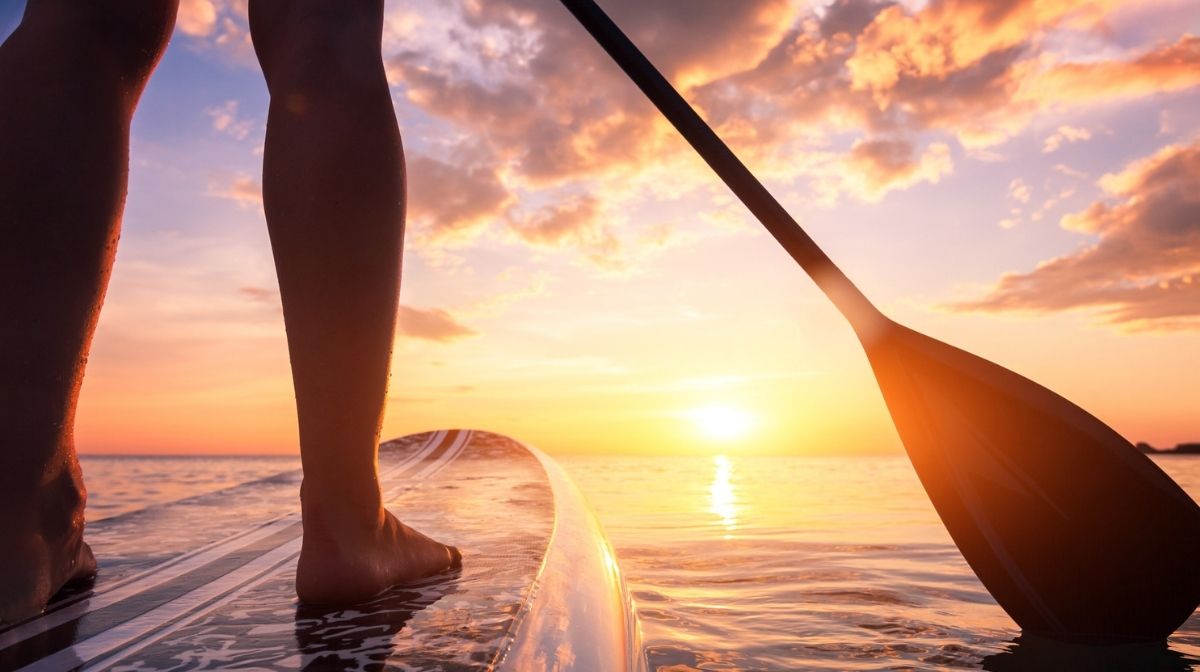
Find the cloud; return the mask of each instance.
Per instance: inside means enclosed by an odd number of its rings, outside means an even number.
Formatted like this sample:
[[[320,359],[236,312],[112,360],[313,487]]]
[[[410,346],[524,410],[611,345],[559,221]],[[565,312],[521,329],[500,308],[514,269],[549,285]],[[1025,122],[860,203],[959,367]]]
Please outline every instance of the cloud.
[[[1030,215],[1030,220],[1035,222],[1041,221],[1050,210],[1076,194],[1076,187],[1064,187],[1055,194],[1049,197],[1036,209]]]
[[[1081,63],[1066,63],[1057,65],[1040,74],[1031,77],[1023,85],[1019,97],[1023,99],[1057,103],[1079,104],[1100,100],[1124,99],[1177,91],[1200,85],[1200,37],[1185,35],[1174,43],[1147,51],[1129,60],[1114,59]]]
[[[823,9],[819,23],[820,34],[826,38],[831,38],[839,34],[855,37],[874,21],[875,17],[882,11],[898,3],[890,1],[862,0],[835,0]]]
[[[611,0],[605,7],[665,73],[739,146],[752,150],[831,127],[871,134],[913,133],[933,129],[950,133],[971,150],[994,145],[1020,132],[1038,113],[1050,107],[1176,91],[1200,84],[1200,38],[1191,36],[1124,58],[1071,62],[1063,35],[1102,35],[1121,0],[933,0],[917,8],[887,0],[835,0],[816,12],[786,0],[711,0],[671,1]],[[388,9],[384,40],[389,77],[410,103],[485,141],[497,159],[512,168],[514,178],[534,183],[557,182],[641,165],[681,146],[631,84],[559,6],[535,0],[416,0]],[[244,0],[189,0],[181,10],[180,30],[195,43],[245,61],[249,47]]]
[[[1043,144],[1043,153],[1052,153],[1056,151],[1065,143],[1072,144],[1077,142],[1089,140],[1092,136],[1091,131],[1083,128],[1077,128],[1065,125],[1061,125],[1053,134],[1046,138]]]
[[[911,142],[905,140],[885,139],[856,141],[844,162],[849,169],[848,185],[865,200],[876,201],[892,190],[907,188],[922,182],[937,183],[944,176],[953,172],[953,165],[947,144],[934,142],[918,157]]]
[[[1031,196],[1028,185],[1020,178],[1014,178],[1009,185],[1009,197],[1022,204],[1029,203]]]
[[[483,162],[460,165],[417,154],[408,158],[406,168],[408,203],[408,215],[419,227],[422,234],[435,241],[443,241],[470,236],[503,216],[516,199],[501,181],[496,167]]]
[[[869,89],[885,95],[903,79],[946,78],[981,63],[991,56],[1027,46],[1032,35],[1065,23],[1095,24],[1106,6],[1114,3],[1091,0],[1021,0],[999,3],[982,0],[935,0],[914,14],[899,6],[886,7],[878,13],[859,38],[857,54],[847,63],[855,89]]]
[[[399,309],[398,320],[398,332],[406,337],[444,343],[476,335],[477,331],[461,323],[452,314],[442,309],[436,308],[420,309],[401,305]]]
[[[1120,173],[1105,175],[1099,182],[1111,198],[1095,202],[1084,210],[1061,218],[1062,228],[1097,237],[1096,242],[1072,253],[1044,261],[1031,272],[1005,274],[984,297],[951,305],[954,310],[995,312],[1008,311],[1048,312],[1077,308],[1095,309],[1109,322],[1150,329],[1200,328],[1200,193],[1194,186],[1200,182],[1200,141],[1187,145],[1172,145],[1130,165]]]
[[[584,236],[595,228],[596,218],[596,199],[584,195],[569,202],[545,208],[523,223],[514,224],[513,229],[519,237],[531,242],[546,245],[558,245],[564,241]]]
[[[248,298],[253,301],[277,305],[279,303],[278,294],[276,290],[253,286],[244,286],[237,289],[238,293]]]
[[[249,175],[241,174],[236,174],[229,179],[228,183],[210,188],[209,195],[234,201],[241,207],[261,209],[263,204],[262,189],[258,181]]]
[[[970,158],[1002,159],[993,148],[1025,130],[1034,119],[1082,103],[1125,99],[1200,85],[1197,38],[1185,36],[1174,43],[1120,53],[1105,34],[1121,0],[932,0],[922,3],[881,0],[835,0],[816,10],[788,0],[663,0],[610,0],[604,8],[760,175],[795,188],[806,182],[812,195],[825,202],[847,196],[876,202],[890,192],[939,181],[953,171],[949,140],[957,140]],[[388,7],[384,35],[385,64],[402,117],[417,119],[423,156],[410,160],[410,211],[418,232],[435,244],[463,243],[484,233],[491,222],[504,221],[528,244],[552,248],[517,204],[569,208],[574,194],[595,194],[615,213],[618,184],[647,183],[658,165],[681,166],[670,180],[695,185],[713,184],[702,164],[678,159],[691,152],[631,83],[559,5],[538,0],[415,0]],[[210,0],[216,18],[195,7],[188,38],[234,58],[247,44],[243,0]],[[1043,147],[1047,154],[1091,131],[1058,123]],[[634,238],[619,222],[608,222],[609,241]],[[1103,60],[1087,53],[1099,40],[1108,50]],[[661,198],[661,193],[629,191],[626,197]],[[597,233],[592,247],[607,240]]]
[[[1003,229],[1011,229],[1021,224],[1023,213],[1023,207],[1030,202],[1031,194],[1029,186],[1022,178],[1018,177],[1010,181],[1008,191],[1009,198],[1017,204],[1010,208],[1008,217],[1001,219],[997,224]]]
[[[1097,21],[1097,13],[1109,2],[1086,0],[1022,0],[1000,3],[977,0],[946,0],[931,2],[915,13],[898,5],[883,8],[857,39],[853,56],[846,61],[851,90],[869,93],[874,109],[864,106],[872,124],[917,129],[939,128],[951,132],[967,147],[985,147],[1006,139],[1021,129],[1036,109],[1036,103],[1013,100],[1022,72],[1023,59],[1033,50],[1036,36],[1061,26],[1089,26]]]
[[[225,60],[243,65],[252,65],[256,62],[248,26],[248,0],[181,0],[175,29],[184,35],[192,48],[215,53]]]
[[[1120,58],[1072,62],[1069,51],[1050,51],[1049,46],[1065,44],[1073,34],[1100,35],[1117,0],[1018,0],[1000,3],[977,0],[932,0],[916,11],[895,3],[838,0],[820,14],[801,19],[757,66],[696,89],[696,100],[724,134],[743,146],[776,144],[827,130],[903,136],[935,130],[953,135],[973,156],[1018,134],[1039,114],[1079,104],[1118,100],[1193,87],[1200,84],[1197,38],[1186,36],[1174,44]]]
[[[493,316],[502,312],[513,305],[534,297],[546,296],[552,293],[550,288],[558,279],[543,269],[533,270],[523,265],[507,268],[484,282],[493,290],[485,295],[480,295],[474,303],[461,311],[473,317]]]
[[[390,79],[404,86],[406,99],[428,113],[450,122],[484,142],[492,153],[511,168],[514,178],[533,185],[553,183],[610,172],[620,168],[634,170],[655,160],[664,150],[664,136],[668,137],[675,152],[683,148],[675,137],[661,128],[656,111],[564,10],[535,0],[499,0],[485,3],[457,2],[458,20],[451,23],[440,43],[400,49],[387,58]],[[621,0],[605,6],[668,75],[686,87],[753,64],[773,44],[790,23],[793,10],[787,0],[753,0],[731,3],[719,0],[655,3]]]
[[[432,245],[463,243],[486,233],[491,223],[502,222],[511,239],[541,250],[573,252],[603,269],[623,268],[628,257],[683,243],[662,222],[631,221],[619,214],[649,199],[671,200],[696,188],[711,189],[713,178],[632,84],[566,12],[554,5],[526,0],[499,0],[487,3],[419,2],[391,13],[384,41],[389,79],[401,96],[399,104],[437,119],[437,135],[426,138],[435,156],[409,162],[411,212]],[[787,1],[668,3],[649,6],[626,0],[605,7],[630,28],[662,69],[684,87],[753,65],[789,26],[794,10]],[[684,21],[693,11],[704,14],[699,20]],[[741,32],[737,40],[727,32],[731,25]],[[599,218],[600,202],[609,214]]]
[[[869,126],[869,113],[862,112],[869,104],[869,96],[851,91],[844,63],[853,53],[853,38],[841,31],[828,38],[821,34],[821,23],[810,19],[795,27],[753,68],[695,88],[693,97],[705,116],[734,147],[751,153],[826,126],[849,129]]]
[[[579,196],[563,202],[544,207],[523,221],[513,223],[510,228],[520,239],[537,246],[549,248],[559,248],[566,247],[576,249],[591,261],[601,266],[616,267],[620,265],[619,255],[622,250],[620,242],[610,227],[604,225],[599,216],[597,199],[590,196]]]
[[[182,0],[179,6],[176,24],[178,30],[189,36],[198,37],[208,36],[216,29],[217,9],[211,0]]]
[[[238,119],[238,111],[239,103],[235,100],[229,100],[218,106],[211,106],[205,109],[205,113],[212,119],[213,130],[218,133],[226,134],[238,140],[244,140],[250,133],[253,128],[253,120]]]
[[[1051,170],[1066,176],[1079,179],[1083,179],[1087,178],[1087,174],[1064,164],[1059,163],[1054,165]]]
[[[1013,116],[1011,96],[1016,90],[1015,67],[1039,26],[1056,25],[1064,13],[1030,11],[1028,2],[1007,3],[1008,9],[961,1],[933,2],[915,13],[896,3],[840,0],[829,5],[822,15],[802,18],[756,67],[699,89],[697,100],[713,120],[745,142],[774,143],[805,130],[828,128],[895,134],[934,129],[949,130],[968,146],[987,145],[1012,133],[1023,122]]]

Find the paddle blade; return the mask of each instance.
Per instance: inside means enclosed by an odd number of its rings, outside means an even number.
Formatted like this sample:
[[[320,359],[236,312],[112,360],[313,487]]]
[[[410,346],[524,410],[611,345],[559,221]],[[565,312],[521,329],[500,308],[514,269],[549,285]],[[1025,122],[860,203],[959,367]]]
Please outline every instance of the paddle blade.
[[[932,502],[962,554],[994,598],[1026,632],[1062,640],[1092,642],[1132,642],[1164,639],[1187,619],[1200,600],[1200,507],[1149,459],[1102,422],[1048,389],[990,362],[903,327],[891,323],[864,344],[901,439]]]

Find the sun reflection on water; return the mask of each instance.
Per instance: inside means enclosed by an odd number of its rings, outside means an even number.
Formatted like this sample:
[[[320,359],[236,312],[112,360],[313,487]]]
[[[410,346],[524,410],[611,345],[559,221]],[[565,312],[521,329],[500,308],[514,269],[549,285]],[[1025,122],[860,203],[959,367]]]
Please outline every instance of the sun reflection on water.
[[[733,469],[732,461],[724,455],[718,455],[713,458],[714,466],[713,480],[710,489],[710,510],[720,518],[721,524],[726,531],[724,538],[728,539],[733,537],[730,533],[736,530],[738,525],[738,513],[737,500],[731,480]]]

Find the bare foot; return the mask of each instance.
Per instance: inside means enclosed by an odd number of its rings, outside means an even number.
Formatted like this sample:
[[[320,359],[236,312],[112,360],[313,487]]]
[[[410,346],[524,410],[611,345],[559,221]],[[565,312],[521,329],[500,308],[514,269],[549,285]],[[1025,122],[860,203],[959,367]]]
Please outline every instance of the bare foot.
[[[372,516],[359,516],[341,512],[336,504],[325,506],[307,500],[304,504],[304,538],[297,569],[296,588],[299,599],[305,604],[351,604],[367,600],[393,586],[411,583],[461,564],[461,554],[457,548],[439,543],[399,522],[391,513],[381,508]]]
[[[90,548],[83,540],[85,492],[76,464],[44,484],[36,494],[4,502],[0,507],[0,536],[5,550],[0,555],[0,622],[15,623],[40,614],[54,594],[69,582],[94,576],[96,572],[96,563]]]

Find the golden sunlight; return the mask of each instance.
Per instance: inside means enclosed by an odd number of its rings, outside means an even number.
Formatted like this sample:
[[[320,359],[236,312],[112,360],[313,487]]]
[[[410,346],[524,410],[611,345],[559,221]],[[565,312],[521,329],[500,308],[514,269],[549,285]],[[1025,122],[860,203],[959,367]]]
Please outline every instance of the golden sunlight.
[[[753,415],[744,410],[722,405],[713,405],[692,409],[685,414],[693,423],[697,431],[705,438],[720,441],[727,441],[745,437],[749,432],[755,423]]]
[[[737,512],[736,498],[731,478],[733,470],[733,463],[725,455],[718,455],[713,458],[714,464],[714,475],[710,490],[710,510],[717,515],[726,531],[725,538],[731,538],[731,532],[737,529]]]

